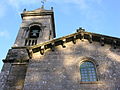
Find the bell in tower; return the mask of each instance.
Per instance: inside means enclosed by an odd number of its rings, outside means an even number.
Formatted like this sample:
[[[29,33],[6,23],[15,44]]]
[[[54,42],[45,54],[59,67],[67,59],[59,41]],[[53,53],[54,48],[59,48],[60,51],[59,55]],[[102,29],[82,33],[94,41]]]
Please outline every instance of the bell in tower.
[[[39,26],[34,26],[30,28],[29,37],[30,38],[38,38],[39,37],[39,33],[41,29]]]

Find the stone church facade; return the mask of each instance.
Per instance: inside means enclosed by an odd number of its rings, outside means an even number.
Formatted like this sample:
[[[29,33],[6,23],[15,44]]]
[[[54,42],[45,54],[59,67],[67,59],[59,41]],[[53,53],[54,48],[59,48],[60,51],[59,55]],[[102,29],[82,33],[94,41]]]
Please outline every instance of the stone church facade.
[[[7,55],[5,59],[3,60],[4,64],[0,74],[0,90],[120,90],[120,47],[119,49],[120,43],[120,39],[118,38],[108,36],[94,33],[88,32],[81,28],[77,29],[75,33],[59,38],[55,38],[56,34],[55,33],[54,15],[53,8],[50,9],[52,10],[46,10],[42,8],[41,8],[31,11],[24,11],[21,15],[22,19],[22,23],[16,39],[15,43],[11,49],[9,50]]]

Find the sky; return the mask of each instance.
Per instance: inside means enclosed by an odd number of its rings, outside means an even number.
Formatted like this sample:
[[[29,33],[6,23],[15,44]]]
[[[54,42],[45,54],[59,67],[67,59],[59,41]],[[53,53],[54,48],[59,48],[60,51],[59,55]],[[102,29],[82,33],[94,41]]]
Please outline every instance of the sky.
[[[111,36],[120,38],[120,0],[47,0],[45,3],[45,9],[49,9],[52,7],[54,8],[55,18],[55,25],[57,37],[56,38],[64,36],[76,32],[76,28],[77,29],[80,27],[84,28],[86,31]],[[24,8],[25,8],[30,11],[41,7],[41,0],[0,0],[0,69],[2,68],[3,64],[2,59],[5,59],[6,56],[8,51],[13,45],[15,41],[18,31],[22,21],[20,14],[22,13]]]

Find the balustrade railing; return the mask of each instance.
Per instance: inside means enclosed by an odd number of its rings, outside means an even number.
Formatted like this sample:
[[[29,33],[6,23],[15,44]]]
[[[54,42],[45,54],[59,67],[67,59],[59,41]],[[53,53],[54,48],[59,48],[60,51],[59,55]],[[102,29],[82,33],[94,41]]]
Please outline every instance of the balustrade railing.
[[[38,44],[37,43],[37,39],[35,38],[28,38],[30,39],[26,39],[25,42],[25,46],[30,46]]]

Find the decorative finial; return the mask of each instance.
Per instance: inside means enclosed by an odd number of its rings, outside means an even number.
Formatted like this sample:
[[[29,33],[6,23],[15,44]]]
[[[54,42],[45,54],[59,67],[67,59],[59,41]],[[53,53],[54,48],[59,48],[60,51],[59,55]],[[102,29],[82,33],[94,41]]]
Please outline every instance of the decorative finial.
[[[80,31],[84,32],[86,30],[81,27],[80,26],[78,30],[77,28],[77,32],[82,32]]]
[[[44,5],[46,1],[47,0],[41,0],[42,7],[40,8],[44,9]]]
[[[53,10],[53,7],[51,7],[51,10]]]
[[[22,11],[25,12],[27,10],[25,9]]]

